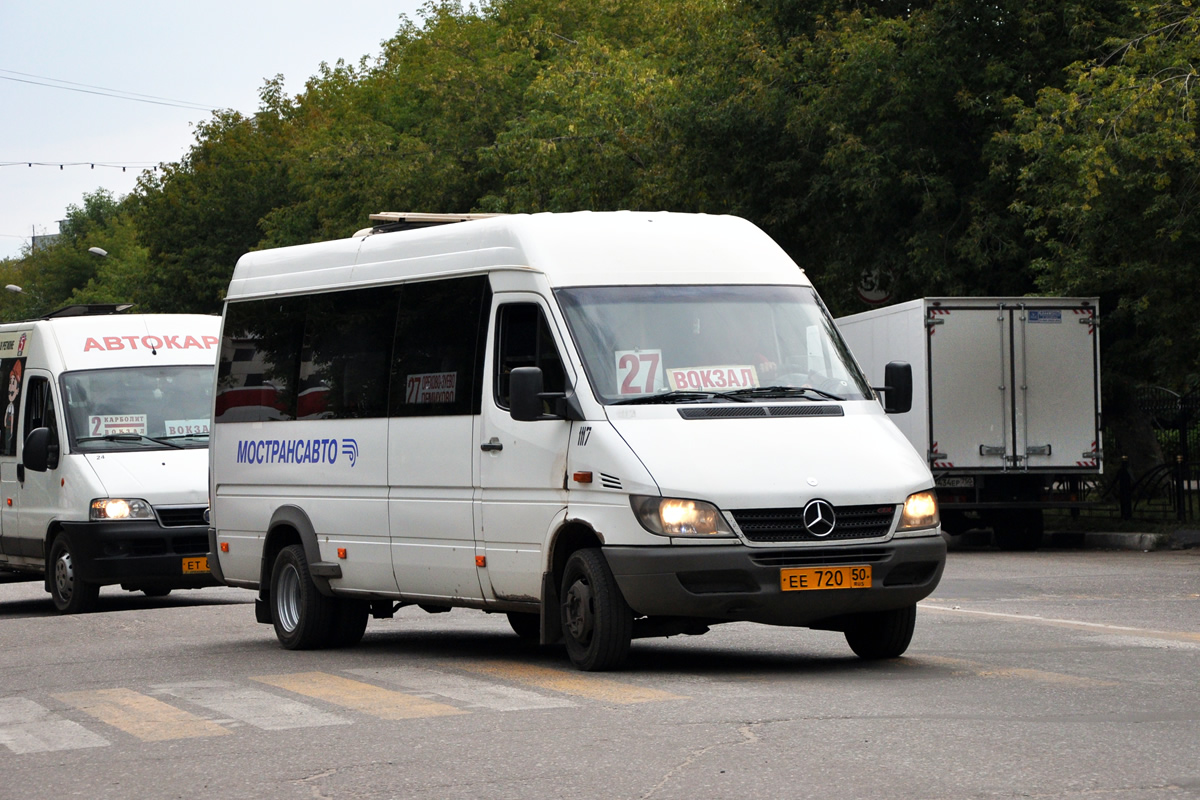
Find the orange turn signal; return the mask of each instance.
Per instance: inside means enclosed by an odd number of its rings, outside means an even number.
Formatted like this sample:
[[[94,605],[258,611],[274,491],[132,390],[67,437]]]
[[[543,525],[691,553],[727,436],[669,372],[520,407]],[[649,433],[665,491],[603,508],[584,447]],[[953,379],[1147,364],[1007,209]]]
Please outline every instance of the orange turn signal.
[[[339,559],[347,559],[347,549],[342,547],[337,548],[337,555]]]
[[[591,471],[580,471],[573,474],[573,481],[580,483],[591,483],[593,480],[593,475]]]
[[[224,553],[229,553],[229,542],[220,542],[220,551]]]
[[[486,556],[480,555],[475,555],[475,565],[481,568],[486,567]]]

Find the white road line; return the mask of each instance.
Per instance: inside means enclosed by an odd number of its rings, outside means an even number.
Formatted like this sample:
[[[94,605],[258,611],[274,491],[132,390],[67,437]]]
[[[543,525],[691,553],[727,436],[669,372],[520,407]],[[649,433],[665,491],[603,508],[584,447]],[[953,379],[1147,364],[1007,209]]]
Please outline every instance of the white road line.
[[[547,696],[525,689],[503,685],[464,675],[418,667],[396,667],[392,668],[360,669],[347,671],[365,678],[386,682],[409,691],[434,694],[461,702],[470,707],[480,707],[501,711],[509,711],[573,707],[577,705],[564,698]]]
[[[1178,642],[1200,643],[1200,633],[1184,631],[1166,631],[1056,618],[1048,618],[1035,615],[988,611],[942,606],[923,602],[918,604],[920,608],[936,612],[973,615],[1059,627],[1136,637]]]
[[[18,754],[109,746],[109,741],[74,722],[60,717],[35,702],[22,698],[0,698],[0,744]]]
[[[154,685],[154,694],[170,695],[264,730],[279,730],[349,724],[351,720],[320,710],[307,704],[261,690],[239,687],[224,680]]]

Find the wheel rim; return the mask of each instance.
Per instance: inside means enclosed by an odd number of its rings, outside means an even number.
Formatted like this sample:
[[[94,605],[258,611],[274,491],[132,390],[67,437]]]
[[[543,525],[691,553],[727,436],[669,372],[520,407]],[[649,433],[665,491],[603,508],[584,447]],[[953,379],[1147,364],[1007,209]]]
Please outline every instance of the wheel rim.
[[[294,565],[286,564],[281,571],[276,589],[276,597],[275,601],[279,622],[285,631],[294,631],[298,625],[300,613],[300,584],[298,571]]]
[[[64,550],[55,561],[54,574],[56,590],[60,598],[65,602],[69,602],[73,594],[74,582],[73,567],[70,552]]]
[[[574,640],[585,645],[590,639],[593,630],[594,616],[591,587],[581,579],[574,582],[568,591],[564,601],[565,621],[568,632]]]

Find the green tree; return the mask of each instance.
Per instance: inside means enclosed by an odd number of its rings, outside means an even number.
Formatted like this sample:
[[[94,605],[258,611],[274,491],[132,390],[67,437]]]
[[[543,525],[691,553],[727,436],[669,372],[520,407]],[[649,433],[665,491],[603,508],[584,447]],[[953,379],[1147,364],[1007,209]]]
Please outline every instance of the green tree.
[[[1045,250],[1034,263],[1040,289],[1050,293],[1100,295],[1103,302],[1106,370],[1123,378],[1181,388],[1200,384],[1200,325],[1195,320],[1194,306],[1200,279],[1200,154],[1197,150],[1197,85],[1200,60],[1200,12],[1187,1],[1136,4],[1141,33],[1122,41],[1114,41],[1106,58],[1071,65],[1065,87],[1042,89],[1034,102],[1019,104],[1014,132],[1002,139],[1023,157],[1015,206]]]

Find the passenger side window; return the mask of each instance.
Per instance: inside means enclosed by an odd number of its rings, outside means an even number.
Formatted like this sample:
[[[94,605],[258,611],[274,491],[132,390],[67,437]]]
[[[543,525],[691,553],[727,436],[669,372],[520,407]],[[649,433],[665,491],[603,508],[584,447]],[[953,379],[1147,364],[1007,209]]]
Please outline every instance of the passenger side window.
[[[535,366],[541,368],[543,375],[543,391],[548,392],[564,392],[566,388],[565,372],[547,321],[540,307],[534,303],[511,303],[500,306],[497,313],[496,367],[495,376],[495,398],[498,406],[505,409],[509,408],[509,386],[511,373],[514,368]]]
[[[392,335],[399,293],[394,287],[321,294],[309,298],[298,378],[297,419],[330,419],[382,417],[387,414],[388,386],[388,363],[392,345]]]
[[[391,380],[390,416],[468,415],[480,413],[483,344],[486,330],[485,315],[490,306],[491,292],[486,276],[406,284],[403,288],[395,334],[394,358]]]
[[[59,438],[51,384],[47,378],[34,376],[30,378],[26,386],[26,391],[22,438],[27,437],[35,429],[45,427],[50,430],[50,447],[55,450],[58,446]]]
[[[305,297],[230,303],[226,311],[218,370],[217,395],[215,403],[215,422],[229,422],[281,420],[295,419],[299,351],[305,319]]]

